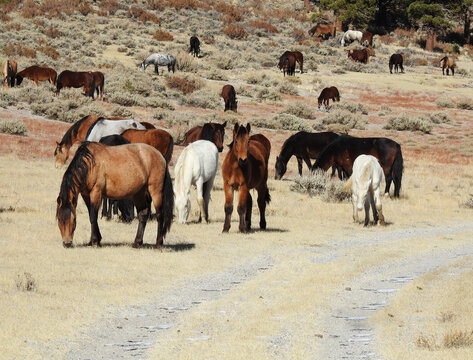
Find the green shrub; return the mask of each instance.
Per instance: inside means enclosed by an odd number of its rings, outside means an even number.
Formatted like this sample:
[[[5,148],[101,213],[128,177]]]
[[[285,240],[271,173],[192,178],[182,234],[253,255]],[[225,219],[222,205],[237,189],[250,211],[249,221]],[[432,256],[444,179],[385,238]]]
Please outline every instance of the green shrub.
[[[269,89],[265,87],[258,90],[257,94],[257,98],[260,100],[275,101],[281,101],[282,99],[281,95],[277,92]]]
[[[385,129],[403,131],[419,131],[425,133],[430,133],[433,128],[433,125],[429,118],[421,117],[415,117],[413,118],[409,117],[405,114],[402,114],[398,116],[393,116],[389,118],[387,123],[382,127]]]
[[[8,120],[4,120],[0,121],[0,132],[15,135],[27,135],[27,129],[23,122],[20,121],[15,119],[6,119]]]
[[[111,116],[124,117],[132,117],[133,115],[133,113],[125,107],[123,106],[117,105],[119,106],[114,106],[111,110]]]

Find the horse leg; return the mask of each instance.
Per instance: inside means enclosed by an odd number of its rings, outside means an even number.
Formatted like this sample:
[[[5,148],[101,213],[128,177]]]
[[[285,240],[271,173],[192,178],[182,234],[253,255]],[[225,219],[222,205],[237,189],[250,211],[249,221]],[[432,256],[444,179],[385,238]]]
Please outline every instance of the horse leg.
[[[159,65],[155,64],[155,72],[158,76],[159,75],[159,71],[158,66]]]
[[[371,195],[369,193],[365,201],[364,206],[365,212],[365,216],[364,225],[365,227],[369,225],[369,218],[370,200],[367,198]]]
[[[298,165],[298,172],[301,177],[302,175],[302,158],[300,157],[296,157]]]
[[[200,211],[199,216],[198,222],[201,223],[202,221],[202,214],[205,214],[204,207],[204,197],[203,195],[205,190],[203,180],[201,177],[196,183],[197,197],[198,202]]]
[[[388,171],[390,172],[385,173],[385,180],[386,184],[385,191],[385,196],[389,196],[389,193],[391,184],[393,181],[392,171]]]
[[[452,72],[452,76],[454,76],[454,69],[452,66],[451,70]]]
[[[357,223],[359,222],[357,206],[357,197],[354,192],[352,195],[353,214],[353,220],[356,224]]]
[[[380,225],[384,226],[386,225],[385,222],[384,216],[382,212],[382,208],[380,192],[380,188],[378,187],[374,192],[374,202],[377,213],[378,214],[379,222]]]
[[[143,242],[143,237],[149,215],[150,205],[149,201],[147,201],[145,191],[143,190],[133,196],[133,202],[137,209],[139,223],[136,235],[134,242],[132,246],[134,248],[138,248],[142,246]],[[159,227],[159,220],[158,225]]]
[[[211,190],[213,186],[214,178],[211,179],[210,179],[205,183],[204,184],[204,195],[203,193],[204,199],[204,213],[206,222],[209,223],[208,208],[209,202],[210,200]]]
[[[369,198],[370,204],[373,214],[374,223],[377,224],[378,220],[378,213],[377,211],[375,202],[374,197],[373,190],[370,190],[368,196],[369,194]]]
[[[83,196],[84,201],[88,209],[89,216],[89,220],[91,224],[91,236],[90,241],[88,245],[91,246],[100,246],[100,242],[102,238],[98,225],[97,219],[98,217],[98,211],[99,207],[92,201],[89,193],[89,196]],[[99,197],[97,202],[99,205],[101,200]]]
[[[250,193],[248,193],[246,205],[246,212],[245,216],[246,226],[246,231],[250,231],[251,227],[252,208],[252,197]]]
[[[304,162],[305,162],[309,169],[309,170],[312,169],[312,165],[309,157],[308,156],[304,156],[306,157],[303,157]],[[302,177],[302,167],[301,165],[300,174]]]
[[[263,189],[257,189],[258,193],[258,196],[257,201],[259,209],[260,215],[260,227],[261,231],[266,229],[266,225],[265,212],[267,201],[268,203],[270,199],[269,196],[269,192],[265,182]]]
[[[249,194],[249,191],[246,184],[244,184],[240,186],[239,191],[239,198],[237,210],[239,217],[240,222],[239,225],[239,231],[243,233],[247,231],[246,221],[245,216],[246,218],[246,210],[247,198]]]
[[[109,219],[107,216],[108,210],[107,212],[108,205],[107,207],[108,203],[106,198],[103,198],[102,201],[102,210],[101,217],[107,217],[105,218]]]
[[[224,184],[225,200],[225,204],[224,208],[225,214],[225,220],[223,230],[223,232],[228,232],[230,228],[231,224],[231,217],[233,210],[233,189],[230,185],[225,182]]]

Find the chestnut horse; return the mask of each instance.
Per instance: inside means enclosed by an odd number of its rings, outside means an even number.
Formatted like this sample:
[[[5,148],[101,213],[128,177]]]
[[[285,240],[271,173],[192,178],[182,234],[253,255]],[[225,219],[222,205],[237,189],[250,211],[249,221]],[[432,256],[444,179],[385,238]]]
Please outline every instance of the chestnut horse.
[[[270,202],[270,194],[267,186],[268,168],[268,162],[271,146],[269,140],[261,134],[249,136],[251,128],[249,123],[246,127],[236,123],[233,132],[233,141],[229,146],[230,148],[222,164],[222,172],[225,196],[225,220],[223,232],[228,232],[230,228],[231,217],[233,210],[233,194],[235,190],[239,190],[239,197],[237,210],[240,218],[239,229],[240,232],[248,232],[251,228],[252,199],[249,189],[256,189],[258,194],[257,202],[260,214],[260,229],[266,229],[265,210],[266,204]]]
[[[348,175],[352,175],[352,168],[354,160],[361,154],[371,155],[377,158],[384,172],[386,183],[385,193],[389,194],[391,182],[394,182],[394,197],[399,197],[401,185],[403,168],[403,159],[400,145],[391,139],[378,137],[374,138],[359,138],[346,135],[341,135],[323,149],[311,170],[319,169],[328,170],[331,166],[336,165],[340,166]]]
[[[185,138],[184,145],[186,146],[191,143],[198,140],[207,140],[212,142],[216,145],[219,152],[222,152],[223,148],[223,144],[225,135],[225,127],[227,123],[226,120],[223,124],[213,123],[212,122],[206,123],[202,126],[197,126],[192,128],[185,134]]]
[[[318,36],[325,40],[327,40],[330,36],[335,37],[336,35],[336,28],[334,25],[320,24],[316,24],[315,26],[311,28],[308,32],[311,37],[315,35],[317,33]]]
[[[233,86],[229,84],[225,85],[224,85],[221,92],[221,96],[224,100],[225,106],[224,111],[231,110],[235,112],[237,112],[237,105],[236,94],[235,90]]]
[[[118,146],[109,146],[99,143],[84,142],[79,148],[65,173],[63,177],[57,202],[57,209],[56,216],[63,241],[64,247],[71,247],[76,224],[76,208],[79,194],[81,195],[88,209],[91,226],[91,235],[89,245],[99,246],[102,238],[97,221],[99,208],[103,197],[114,199],[132,199],[137,209],[139,224],[133,247],[138,249],[143,243],[143,235],[149,215],[151,200],[156,210],[158,223],[157,228],[156,248],[161,248],[166,233],[170,230],[173,217],[174,199],[172,183],[165,159],[157,150],[147,144],[129,144]]]
[[[318,106],[319,110],[322,104],[327,108],[329,104],[329,99],[333,99],[333,102],[337,101],[339,102],[340,101],[340,97],[338,89],[336,87],[332,86],[333,87],[324,88],[318,98]]]
[[[15,78],[17,71],[17,65],[16,61],[12,60],[6,60],[2,65],[2,69],[4,86],[7,87],[14,87],[15,83]]]
[[[24,78],[27,78],[31,80],[39,87],[39,81],[49,80],[50,84],[53,85],[56,83],[57,73],[54,69],[46,67],[34,65],[27,68],[17,73],[16,77],[16,81],[17,85],[21,84]]]
[[[59,94],[61,89],[71,87],[76,88],[80,88],[82,87],[85,94],[93,99],[94,95],[96,89],[94,76],[87,72],[75,72],[67,70],[61,72],[57,78],[56,87],[56,94]]]
[[[356,62],[360,62],[366,64],[369,62],[369,57],[371,56],[376,57],[374,49],[370,46],[370,47],[360,50],[347,50],[346,49],[348,58],[352,58],[352,60]]]
[[[104,74],[101,72],[97,71],[95,72],[91,72],[89,73],[93,76],[95,83],[95,91],[97,92],[97,96],[98,98],[100,94],[100,99],[103,100],[104,84]]]
[[[450,68],[452,72],[452,76],[454,76],[454,70],[456,66],[456,63],[454,59],[446,56],[440,60],[441,65],[442,69],[442,74],[445,75],[445,68],[447,77],[449,74],[449,70]]]
[[[172,157],[174,143],[173,138],[167,131],[160,129],[154,129],[142,130],[131,129],[124,131],[121,135],[127,140],[131,143],[144,143],[149,145],[157,149],[164,157],[168,164]]]

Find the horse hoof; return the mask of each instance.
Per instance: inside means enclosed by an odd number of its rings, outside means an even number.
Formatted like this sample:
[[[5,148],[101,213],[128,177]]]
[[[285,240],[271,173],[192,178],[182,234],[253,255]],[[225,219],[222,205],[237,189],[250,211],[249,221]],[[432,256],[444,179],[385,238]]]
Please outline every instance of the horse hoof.
[[[139,243],[133,243],[132,248],[140,248],[141,246],[141,244]]]

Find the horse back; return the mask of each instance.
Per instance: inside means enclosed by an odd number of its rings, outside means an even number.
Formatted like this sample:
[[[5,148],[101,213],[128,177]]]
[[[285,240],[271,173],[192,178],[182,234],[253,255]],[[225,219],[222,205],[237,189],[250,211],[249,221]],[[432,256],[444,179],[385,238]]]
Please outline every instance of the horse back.
[[[269,159],[271,147],[271,144],[268,138],[261,134],[255,134],[250,136],[250,145],[252,142],[263,145],[260,147],[260,151],[264,157],[266,161],[266,165],[267,164]]]
[[[201,137],[202,130],[202,126],[196,126],[187,131],[186,135],[185,133],[185,138],[184,145],[186,146],[195,141],[200,139]]]

